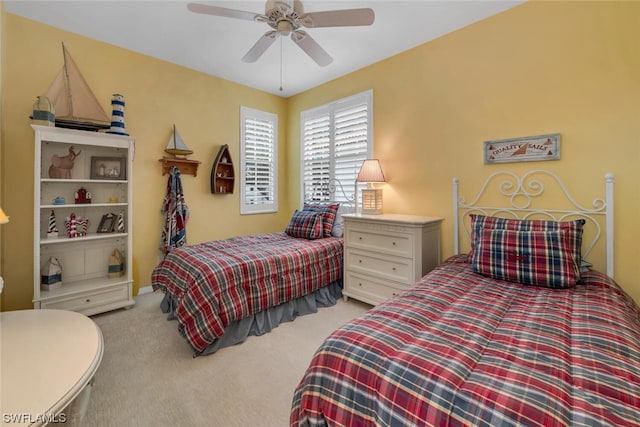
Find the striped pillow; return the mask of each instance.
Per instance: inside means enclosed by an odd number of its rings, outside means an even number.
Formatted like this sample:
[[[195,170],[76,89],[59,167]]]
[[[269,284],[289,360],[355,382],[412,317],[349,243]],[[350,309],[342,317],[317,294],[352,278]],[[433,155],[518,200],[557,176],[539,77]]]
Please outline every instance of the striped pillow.
[[[331,234],[339,206],[339,204],[305,204],[303,210],[304,211],[320,213],[322,214],[323,228],[323,237],[331,237]]]
[[[476,241],[481,230],[486,229],[501,229],[517,231],[565,231],[566,245],[567,249],[572,255],[577,265],[581,265],[582,260],[581,251],[583,228],[585,221],[584,219],[560,222],[547,220],[522,220],[471,214],[471,249],[468,255],[468,261],[471,262],[475,251]]]
[[[296,210],[293,215],[288,225],[285,230],[286,234],[292,237],[310,239],[318,239],[323,237],[323,222],[322,215],[319,213]]]
[[[566,288],[574,286],[580,279],[580,271],[573,255],[568,245],[567,230],[537,231],[523,231],[500,229],[482,229],[478,234],[472,260],[473,271],[482,275],[502,280],[520,283],[526,285],[534,285],[552,288]]]

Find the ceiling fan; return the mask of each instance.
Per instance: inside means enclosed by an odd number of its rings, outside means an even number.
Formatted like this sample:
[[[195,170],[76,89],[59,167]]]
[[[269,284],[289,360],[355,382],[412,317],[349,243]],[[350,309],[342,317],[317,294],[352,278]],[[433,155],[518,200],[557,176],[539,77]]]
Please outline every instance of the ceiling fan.
[[[333,59],[307,32],[300,29],[301,27],[310,28],[350,26],[367,26],[373,24],[375,16],[373,10],[369,8],[349,9],[304,13],[302,3],[298,0],[267,0],[264,14],[255,13],[198,3],[189,3],[187,7],[191,12],[267,23],[272,29],[264,34],[242,58],[242,62],[256,62],[260,57],[275,41],[279,36],[288,36],[320,66],[329,65]]]

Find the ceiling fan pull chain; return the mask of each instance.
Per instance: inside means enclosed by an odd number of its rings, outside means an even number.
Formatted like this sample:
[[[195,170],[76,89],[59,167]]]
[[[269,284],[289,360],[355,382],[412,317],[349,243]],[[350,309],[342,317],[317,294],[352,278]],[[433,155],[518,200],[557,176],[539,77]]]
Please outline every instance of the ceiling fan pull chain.
[[[282,93],[283,89],[283,39],[281,36],[280,41],[280,87],[279,89]]]

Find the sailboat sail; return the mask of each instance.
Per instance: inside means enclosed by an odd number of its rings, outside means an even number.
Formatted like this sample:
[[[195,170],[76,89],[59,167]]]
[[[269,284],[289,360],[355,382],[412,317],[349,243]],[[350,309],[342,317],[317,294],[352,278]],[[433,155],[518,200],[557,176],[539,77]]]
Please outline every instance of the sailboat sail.
[[[530,144],[526,143],[522,145],[522,146],[512,153],[512,157],[513,156],[525,155],[526,154]]]
[[[194,153],[187,146],[174,125],[172,134],[170,139],[165,149],[165,152],[175,155],[185,155]]]
[[[71,124],[77,124],[81,126],[93,126],[97,128],[109,128],[110,120],[93,93],[63,43],[63,51],[64,65],[50,86],[46,94],[53,104],[56,112],[56,125],[64,127],[76,127]]]

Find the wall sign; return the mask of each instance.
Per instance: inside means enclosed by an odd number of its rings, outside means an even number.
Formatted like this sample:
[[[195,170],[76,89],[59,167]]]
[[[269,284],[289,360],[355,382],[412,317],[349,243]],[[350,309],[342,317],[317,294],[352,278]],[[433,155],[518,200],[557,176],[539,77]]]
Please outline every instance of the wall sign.
[[[536,161],[555,160],[560,159],[560,134],[549,134],[542,135],[484,142],[484,164],[515,162]]]

